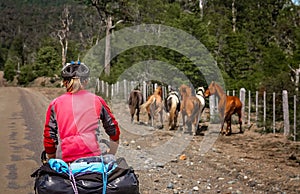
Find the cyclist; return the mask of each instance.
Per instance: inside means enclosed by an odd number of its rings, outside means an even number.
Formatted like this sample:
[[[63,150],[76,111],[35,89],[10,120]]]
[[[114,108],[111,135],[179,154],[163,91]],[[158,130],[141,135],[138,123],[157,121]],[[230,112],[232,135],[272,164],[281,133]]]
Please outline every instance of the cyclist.
[[[86,90],[85,87],[88,82],[90,71],[88,67],[84,63],[71,61],[73,62],[66,64],[61,71],[61,75],[63,79],[63,84],[66,89],[66,93],[56,98],[49,105],[46,114],[46,118],[44,128],[44,141],[43,139],[44,148],[48,158],[59,158],[67,162],[72,162],[83,157],[97,156],[101,155],[101,151],[98,137],[100,133],[100,122],[110,138],[109,145],[110,150],[107,152],[110,154],[116,154],[119,142],[120,131],[118,123],[104,99]]]

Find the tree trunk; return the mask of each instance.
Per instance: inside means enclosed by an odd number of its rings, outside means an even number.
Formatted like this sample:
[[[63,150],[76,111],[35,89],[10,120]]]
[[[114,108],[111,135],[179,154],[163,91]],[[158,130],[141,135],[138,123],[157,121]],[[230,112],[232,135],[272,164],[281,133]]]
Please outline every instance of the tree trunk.
[[[70,29],[69,28],[73,21],[70,15],[69,8],[66,6],[63,11],[62,16],[60,19],[62,23],[62,29],[60,30],[58,30],[57,37],[58,35],[59,39],[62,49],[62,66],[64,66],[66,62],[66,59],[68,47],[68,38],[70,31]]]
[[[200,18],[202,21],[203,17],[203,13],[204,5],[204,0],[199,0],[199,4],[200,14]]]
[[[235,4],[235,0],[233,0],[232,3],[232,27],[234,34],[236,31],[236,13]]]
[[[111,56],[110,49],[110,41],[112,25],[112,17],[110,16],[108,16],[106,26],[106,39],[105,43],[106,41],[105,50],[105,65],[104,67],[105,75],[109,76],[110,74],[110,60]]]
[[[293,73],[294,75],[291,76],[291,80],[294,82],[295,86],[295,92],[297,97],[298,97],[299,87],[299,80],[300,68],[300,64],[298,69],[295,69],[290,66],[289,67]]]

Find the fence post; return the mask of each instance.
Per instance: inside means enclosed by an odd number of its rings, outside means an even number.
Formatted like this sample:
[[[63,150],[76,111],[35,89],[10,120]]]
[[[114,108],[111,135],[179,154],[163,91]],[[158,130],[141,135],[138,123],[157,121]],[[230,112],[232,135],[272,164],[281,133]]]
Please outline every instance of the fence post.
[[[276,109],[275,111],[276,107],[275,104],[276,96],[274,91],[273,93],[273,133],[275,133],[276,126],[275,124],[276,118],[275,120],[276,113]]]
[[[147,86],[146,81],[143,81],[143,97],[145,102],[146,102],[147,96]]]
[[[290,132],[289,123],[289,114],[288,99],[288,94],[287,90],[283,90],[282,96],[283,100],[283,112],[284,116],[283,114],[284,118],[284,135],[287,136],[288,136]]]
[[[106,96],[108,99],[109,95],[109,86],[107,82],[105,83],[106,87]]]
[[[111,98],[113,98],[114,94],[114,84],[111,84]]]
[[[240,90],[240,94],[238,95],[240,95],[240,99],[242,103],[242,125],[244,125],[245,121],[244,122],[245,115],[244,117],[245,113],[245,94],[246,92],[245,88],[241,88]]]
[[[210,121],[214,123],[216,121],[215,119],[216,113],[215,108],[216,106],[215,95],[211,95],[210,97],[209,95],[209,100],[210,114]]]
[[[250,123],[251,113],[251,92],[249,89],[248,94],[248,127],[250,127]]]
[[[256,100],[256,119],[255,119],[257,124],[258,120],[258,91],[256,91],[256,98],[255,96]]]
[[[134,89],[134,85],[135,85],[134,81],[131,81],[130,84],[130,90],[128,91],[132,91]]]
[[[266,91],[264,91],[263,96],[263,128],[265,132],[266,126]]]
[[[294,141],[296,141],[296,137],[297,133],[296,128],[296,120],[297,122],[296,115],[296,106],[297,98],[295,94],[294,96]]]
[[[128,98],[127,97],[127,82],[124,78],[123,82],[124,80],[124,97],[127,103]]]
[[[104,94],[105,94],[105,85],[103,80],[101,80],[101,93]]]
[[[99,92],[100,88],[100,82],[98,77],[96,80],[97,89],[96,87],[96,93]]]
[[[116,93],[119,94],[120,89],[119,82],[118,80],[116,83]]]

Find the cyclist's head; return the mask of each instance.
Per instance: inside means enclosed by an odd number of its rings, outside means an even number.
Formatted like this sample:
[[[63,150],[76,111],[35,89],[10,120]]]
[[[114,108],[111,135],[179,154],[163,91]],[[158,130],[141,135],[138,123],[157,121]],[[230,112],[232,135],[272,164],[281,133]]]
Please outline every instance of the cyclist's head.
[[[63,83],[65,87],[66,87],[68,92],[74,93],[80,90],[81,89],[83,89],[83,85],[81,84],[86,84],[88,80],[90,72],[89,68],[83,63],[82,63],[79,61],[75,62],[73,61],[70,63],[65,64],[61,71],[61,75],[63,79]]]

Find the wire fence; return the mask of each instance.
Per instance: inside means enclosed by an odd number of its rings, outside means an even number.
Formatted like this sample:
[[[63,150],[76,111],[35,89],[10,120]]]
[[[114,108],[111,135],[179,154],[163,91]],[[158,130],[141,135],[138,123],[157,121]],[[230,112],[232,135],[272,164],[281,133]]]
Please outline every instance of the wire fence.
[[[226,91],[226,95],[238,96],[242,102],[243,105],[242,110],[242,116],[243,126],[248,126],[249,129],[253,125],[262,128],[262,132],[271,133],[282,133],[289,138],[291,138],[295,141],[300,138],[296,128],[299,128],[300,123],[296,121],[300,119],[300,111],[297,105],[298,100],[296,96],[297,95],[289,94],[287,90],[284,90],[280,93],[261,91],[252,91],[242,88],[238,91]],[[133,81],[129,81],[125,80],[117,82],[113,84],[109,84],[101,80],[96,80],[96,93],[100,94],[107,99],[116,99],[125,103],[127,103],[130,92],[134,89],[138,88],[142,91],[144,99],[153,93],[157,86],[157,84],[153,84],[150,82],[145,82],[141,83]],[[215,96],[210,96],[208,106],[207,106],[210,110],[211,119],[212,117],[218,114],[217,106],[218,108],[218,98]],[[170,87],[170,86],[162,86],[163,90],[163,97],[164,99]]]

